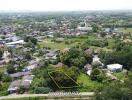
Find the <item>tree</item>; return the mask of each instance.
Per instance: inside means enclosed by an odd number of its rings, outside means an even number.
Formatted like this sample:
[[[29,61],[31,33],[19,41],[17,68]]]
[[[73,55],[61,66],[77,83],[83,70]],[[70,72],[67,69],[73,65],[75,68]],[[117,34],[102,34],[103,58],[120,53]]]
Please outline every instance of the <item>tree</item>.
[[[67,65],[70,66],[76,66],[80,68],[81,68],[85,65],[87,61],[85,55],[83,51],[76,48],[72,48],[68,51],[60,54],[60,58],[61,62],[62,62]]]
[[[35,46],[37,43],[37,39],[32,37],[31,40],[31,41]]]
[[[2,79],[2,75],[5,73],[0,72],[0,82]]]
[[[112,83],[106,87],[100,92],[98,91],[95,96],[95,99],[98,100],[131,100],[132,96],[132,92],[130,88],[128,87],[130,86],[124,86],[124,84],[120,82],[116,81],[117,82]]]
[[[30,42],[34,45],[38,44],[37,43],[37,39],[33,37],[29,36],[25,36],[24,39],[25,42]]]
[[[10,76],[5,74],[2,76],[2,82],[10,82],[12,80]]]
[[[77,84],[75,83],[79,74],[79,72],[78,68],[74,67],[69,68],[67,67],[62,67],[58,68],[58,69],[54,71],[50,74],[53,78],[49,77],[51,78],[47,81],[49,85],[50,84],[53,84],[49,86],[54,90],[58,90],[59,87],[57,86],[53,80],[54,79],[59,86],[64,87],[68,87],[77,86]]]
[[[34,93],[39,94],[43,94],[48,93],[52,91],[49,87],[35,87],[34,92]]]
[[[31,55],[27,52],[24,54],[24,58],[28,60],[32,59],[31,58]]]
[[[119,48],[116,50],[112,52],[101,52],[100,55],[101,59],[104,63],[105,65],[109,64],[116,63],[122,64],[124,68],[129,69],[131,69],[132,67],[132,59],[131,54],[132,56],[132,50],[131,52],[132,48],[131,46],[123,46],[122,48],[121,46],[119,50]]]
[[[93,26],[92,24],[93,32],[98,32],[100,29],[98,25],[94,24]]]
[[[17,72],[16,71],[13,65],[14,64],[11,64],[7,65],[7,72],[10,74]]]
[[[3,55],[3,52],[0,48],[0,59],[1,59]]]
[[[28,42],[30,37],[28,36],[24,36],[24,42]]]
[[[92,80],[99,81],[97,82],[102,82],[105,76],[101,70],[97,68],[94,68],[92,71],[90,76]]]
[[[48,82],[47,82],[49,79],[47,68],[43,67],[41,67],[32,71],[35,76],[33,81],[32,82],[30,89],[33,93],[37,93],[35,92],[40,90],[37,89],[39,87],[43,88],[41,87],[48,87]],[[37,90],[35,90],[36,88]],[[50,85],[50,84],[49,83],[49,85]]]
[[[99,91],[100,90],[96,91],[95,99],[98,100],[131,100],[132,96],[132,73],[130,70],[128,74],[127,73],[125,80],[124,78],[124,82],[122,82],[118,80],[111,83],[105,87],[104,88],[103,90]]]
[[[20,86],[19,89],[18,93],[21,94],[23,94],[25,92],[26,88],[24,86]]]

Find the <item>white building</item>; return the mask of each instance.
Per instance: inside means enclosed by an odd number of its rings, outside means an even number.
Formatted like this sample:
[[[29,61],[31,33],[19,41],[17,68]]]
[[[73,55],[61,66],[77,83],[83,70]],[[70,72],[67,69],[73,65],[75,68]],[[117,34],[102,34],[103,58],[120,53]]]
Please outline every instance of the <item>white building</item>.
[[[107,69],[113,72],[120,71],[122,71],[123,65],[117,64],[109,64],[108,66],[107,64]]]
[[[6,45],[14,45],[21,44],[25,44],[24,40],[18,40],[18,41],[6,43]]]

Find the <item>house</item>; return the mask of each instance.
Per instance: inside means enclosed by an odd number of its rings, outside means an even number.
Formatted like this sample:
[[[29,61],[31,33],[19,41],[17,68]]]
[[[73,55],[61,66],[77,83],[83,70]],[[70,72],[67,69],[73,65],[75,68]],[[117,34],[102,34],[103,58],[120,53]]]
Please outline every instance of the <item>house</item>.
[[[25,81],[29,81],[31,83],[33,79],[34,75],[27,75],[23,76],[22,80]]]
[[[48,35],[46,36],[52,38],[54,37],[54,36],[50,34]]]
[[[37,59],[32,59],[34,60],[30,60],[29,63],[28,61],[29,65],[25,67],[26,68],[24,69],[29,71],[34,69],[38,67],[38,63]]]
[[[29,65],[31,65],[38,64],[38,63],[36,59],[31,60],[29,61]]]
[[[91,70],[92,70],[92,66],[90,64],[86,64],[84,67],[84,68],[86,71]]]
[[[21,86],[28,87],[31,85],[34,75],[25,75],[27,76],[23,76],[21,84]]]
[[[86,72],[90,77],[92,70],[92,65],[88,64],[87,63],[84,67],[84,68],[86,71]]]
[[[6,43],[7,47],[9,45],[10,46],[11,45],[24,44],[25,44],[24,40],[18,40],[18,41]]]
[[[4,63],[6,63],[5,60],[0,60],[0,65],[6,64]],[[1,67],[3,66],[0,66]]]
[[[20,61],[24,59],[23,55],[14,55],[14,58],[12,58],[16,61]]]
[[[64,42],[64,38],[58,38],[57,37],[56,42]]]
[[[89,48],[84,51],[86,55],[93,55],[94,51],[92,48]]]
[[[117,64],[111,64],[107,65],[107,68],[108,70],[113,72],[122,71],[123,65]]]
[[[56,59],[56,54],[52,52],[48,53],[44,56],[47,56],[44,58],[48,60],[49,59]]]
[[[110,80],[117,80],[117,77],[113,75],[110,73],[106,73],[107,78],[108,77],[112,79]]]
[[[98,65],[99,67],[103,67],[105,65],[99,60],[101,59],[97,56],[99,55],[95,55],[93,56],[92,65],[96,65],[94,66]]]
[[[9,75],[13,78],[17,78],[27,75],[31,75],[32,74],[31,71],[26,71],[28,72],[19,72],[12,74]]]
[[[60,62],[57,64],[52,66],[57,67],[63,67],[64,65],[64,64]]]
[[[32,82],[34,75],[24,75],[22,79],[23,80],[16,80],[12,82],[11,83],[7,91],[11,93],[15,93],[19,90],[20,86],[24,86],[27,90],[28,89]]]
[[[12,82],[11,83],[7,91],[11,93],[16,93],[19,89],[21,82],[21,80],[16,80]]]
[[[3,56],[2,58],[5,59],[7,58],[11,55],[8,51],[4,51]]]
[[[3,48],[4,47],[4,43],[0,42],[0,48]]]
[[[92,70],[88,70],[87,73],[90,77]]]
[[[82,32],[85,32],[92,31],[93,28],[91,27],[78,27],[78,30]]]
[[[57,54],[57,50],[45,50],[44,53],[45,51],[45,56],[44,54],[45,60],[52,60],[50,59],[55,60],[58,58],[56,57],[58,53]]]
[[[38,65],[37,64],[33,64],[33,65],[26,66],[25,70],[26,69],[28,71],[32,70],[36,68],[37,68]]]
[[[17,78],[22,76],[22,72],[18,72],[16,73],[11,74],[9,75],[13,78]]]

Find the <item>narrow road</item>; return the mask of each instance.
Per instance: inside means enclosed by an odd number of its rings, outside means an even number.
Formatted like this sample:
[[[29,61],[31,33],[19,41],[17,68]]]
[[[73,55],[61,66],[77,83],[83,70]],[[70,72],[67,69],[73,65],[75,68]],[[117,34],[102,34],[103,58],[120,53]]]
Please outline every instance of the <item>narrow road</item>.
[[[14,99],[18,98],[31,97],[43,97],[54,96],[58,97],[61,96],[78,96],[76,95],[85,96],[89,96],[90,97],[94,95],[94,93],[92,92],[82,92],[78,94],[64,94],[66,95],[60,94],[54,94],[56,93],[52,94],[21,94],[17,95],[19,94],[14,94],[6,96],[1,96],[0,99],[6,99],[4,100],[9,99],[13,99],[14,97]],[[82,100],[88,97],[83,97],[85,98],[81,98]],[[70,100],[70,97],[65,99]],[[78,99],[80,98],[76,98],[76,100]],[[73,97],[72,99],[74,100]]]

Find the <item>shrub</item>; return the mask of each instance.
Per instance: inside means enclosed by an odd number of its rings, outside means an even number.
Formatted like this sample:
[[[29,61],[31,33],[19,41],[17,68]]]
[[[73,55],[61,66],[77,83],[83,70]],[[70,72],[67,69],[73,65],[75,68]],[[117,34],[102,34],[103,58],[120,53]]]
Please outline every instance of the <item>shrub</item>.
[[[34,90],[34,92],[39,94],[40,93],[48,93],[52,91],[50,88],[46,87],[36,87]]]
[[[104,78],[104,74],[103,73],[100,69],[96,68],[95,67],[92,71],[90,76],[92,80],[99,81],[97,82],[102,82]]]
[[[10,82],[12,80],[10,76],[9,75],[5,75],[5,73],[2,77],[2,81],[5,82]]]

